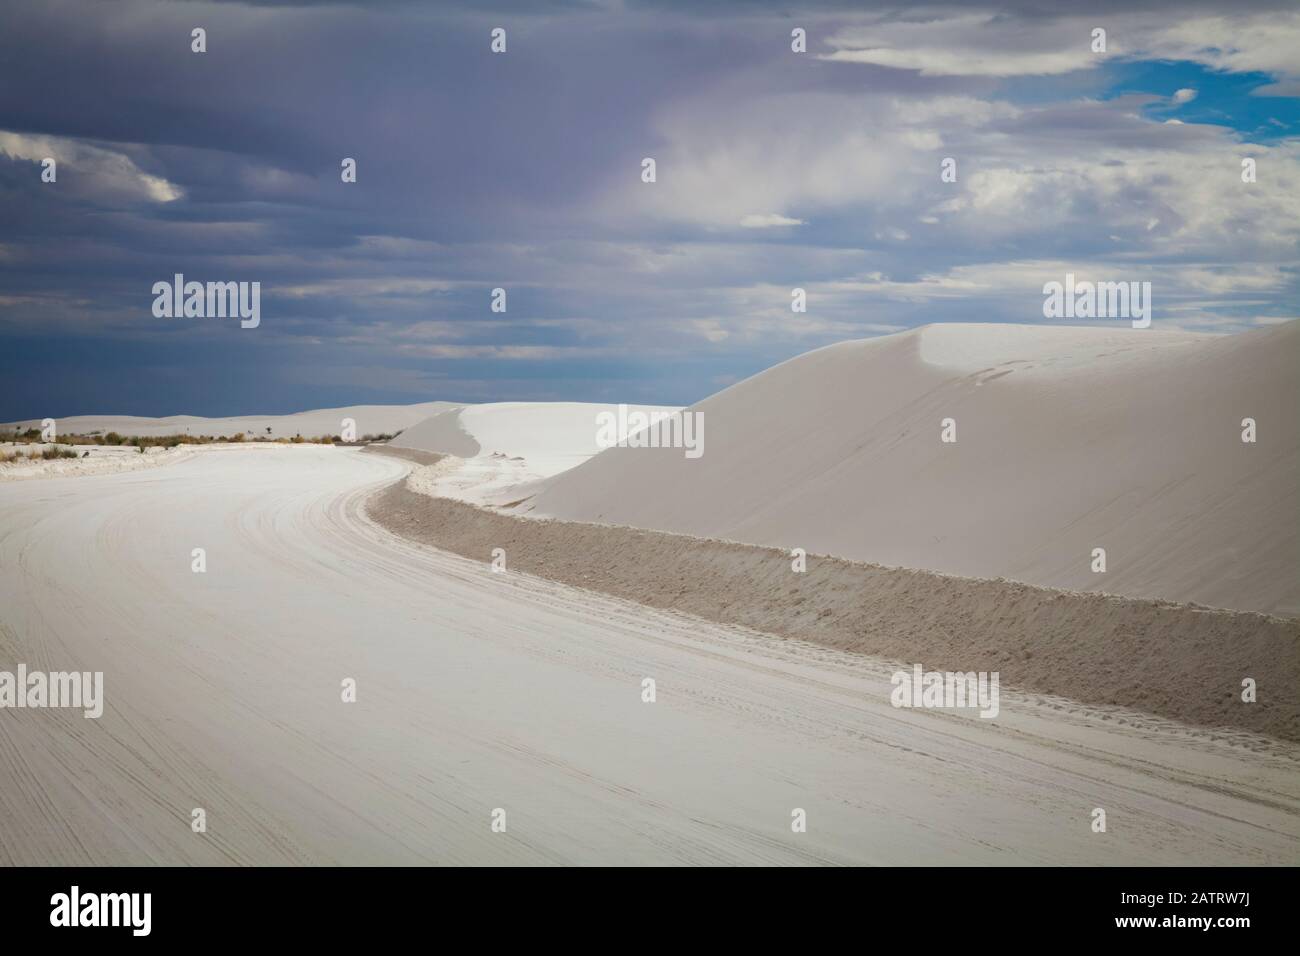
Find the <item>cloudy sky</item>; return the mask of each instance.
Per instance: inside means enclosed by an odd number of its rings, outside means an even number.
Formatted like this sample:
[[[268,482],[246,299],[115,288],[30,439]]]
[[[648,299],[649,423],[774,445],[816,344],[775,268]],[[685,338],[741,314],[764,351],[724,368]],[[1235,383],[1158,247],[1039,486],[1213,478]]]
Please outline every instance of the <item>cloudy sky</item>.
[[[357,403],[566,399],[687,403],[807,349],[938,321],[1044,322],[1042,285],[1065,275],[1153,283],[1154,326],[1229,333],[1300,316],[1300,6],[1275,2],[1089,3],[1083,16],[1063,4],[465,3],[193,3],[152,0],[33,0],[0,6],[0,420],[91,413],[231,415]],[[261,281],[261,326],[242,330],[237,320],[154,318],[152,285],[179,272],[196,281]],[[791,288],[807,289],[808,312],[791,313]],[[492,288],[507,289],[507,312],[489,310]],[[341,182],[342,158],[357,159],[357,183]],[[207,53],[190,52],[193,28],[207,30]],[[1241,159],[1256,159],[1257,183],[1242,183]],[[43,158],[57,159],[57,182],[41,182]],[[657,182],[641,182],[642,158],[656,159]],[[506,29],[506,53],[489,49],[494,27]],[[943,158],[956,159],[957,182],[941,181]],[[1106,53],[1092,52],[1094,27],[1106,29]],[[806,30],[807,52],[791,51],[793,29]]]

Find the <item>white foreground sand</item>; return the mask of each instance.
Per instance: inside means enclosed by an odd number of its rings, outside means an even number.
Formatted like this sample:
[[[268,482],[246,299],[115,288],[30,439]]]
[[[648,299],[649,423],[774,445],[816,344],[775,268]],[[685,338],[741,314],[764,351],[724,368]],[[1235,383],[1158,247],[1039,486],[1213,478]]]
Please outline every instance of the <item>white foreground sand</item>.
[[[60,445],[49,443],[13,444],[0,442],[0,454],[17,451],[23,453],[17,459],[0,461],[0,482],[50,478],[110,474],[156,468],[185,461],[195,456],[244,450],[255,453],[276,454],[293,453],[303,446],[291,443],[269,442],[226,443],[217,442],[200,445],[182,445],[171,448],[147,446],[142,453],[136,446]],[[31,459],[25,457],[29,449],[40,451],[48,448],[72,449],[77,452],[77,458]]]
[[[910,569],[894,569],[822,556],[809,557],[804,572],[795,572],[789,553],[776,549],[617,526],[532,519],[427,494],[422,474],[445,464],[417,467],[405,483],[386,488],[368,503],[369,514],[381,525],[410,539],[481,561],[500,548],[513,569],[657,608],[682,612],[723,625],[736,625],[813,644],[898,661],[905,670],[917,662],[940,671],[1000,673],[1001,684],[1094,707],[1120,707],[1233,736],[1242,730],[1300,744],[1300,620],[1142,599],[1055,590],[1002,580],[973,579]],[[1257,682],[1258,700],[1245,704],[1238,691],[1247,675]],[[395,453],[378,445],[368,450]]]
[[[1300,374],[1300,322],[1228,337],[1147,330],[996,325],[941,325],[824,348],[780,365],[692,406],[706,421],[704,455],[690,460],[678,449],[612,449],[543,483],[517,510],[525,514],[639,527],[781,547],[901,567],[1286,615],[1300,614]],[[1241,441],[1244,418],[1257,422],[1257,443]],[[1106,573],[1092,572],[1094,548],[1106,549]],[[956,443],[941,442],[942,422],[955,420]]]
[[[67,435],[106,434],[113,431],[125,436],[155,437],[177,434],[214,437],[231,436],[242,431],[245,435],[278,438],[334,436],[341,434],[342,420],[348,417],[355,422],[358,439],[366,434],[392,434],[416,424],[454,405],[444,402],[429,402],[411,405],[362,405],[314,410],[285,415],[261,415],[213,418],[182,415],[159,418],[106,415],[71,416],[55,419],[58,432]],[[0,425],[0,433],[41,427],[41,419],[34,419]]]
[[[0,669],[103,670],[107,708],[98,722],[64,710],[0,710],[0,863],[455,863],[1293,864],[1300,858],[1300,786],[1295,748],[1276,743],[1255,751],[1199,732],[1169,732],[1005,692],[996,721],[889,707],[888,667],[869,659],[602,597],[405,542],[367,520],[362,501],[410,465],[348,449],[301,446],[281,455],[237,448],[154,471],[0,484]],[[1090,832],[1092,808],[1106,808],[1109,833]],[[190,571],[193,547],[207,548],[207,574]],[[808,833],[791,833],[793,808],[807,810]],[[340,681],[357,680],[357,703],[341,702]],[[191,833],[191,810],[207,812],[207,834]],[[492,809],[507,810],[507,833],[491,832]],[[641,702],[643,678],[657,680],[657,703]]]

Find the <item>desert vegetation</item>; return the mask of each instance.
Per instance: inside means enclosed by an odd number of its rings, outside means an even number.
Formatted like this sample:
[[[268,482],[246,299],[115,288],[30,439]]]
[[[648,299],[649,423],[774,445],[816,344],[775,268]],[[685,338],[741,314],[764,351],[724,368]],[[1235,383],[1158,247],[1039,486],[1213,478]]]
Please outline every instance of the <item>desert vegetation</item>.
[[[30,448],[26,449],[0,449],[0,462],[10,462],[22,459],[31,460],[50,460],[66,458],[79,458],[78,453],[74,449],[55,446],[41,449]]]
[[[284,444],[342,444],[340,436],[323,435],[311,437],[296,435],[291,438],[286,437],[248,436],[242,432],[229,436],[211,436],[176,433],[168,435],[146,436],[128,436],[111,431],[105,434],[94,433],[83,435],[59,435],[51,444],[63,446],[95,445],[106,446],[162,447],[173,448],[182,445],[203,445],[217,443],[266,442]],[[16,445],[45,444],[37,428],[19,432],[0,433],[0,441]]]

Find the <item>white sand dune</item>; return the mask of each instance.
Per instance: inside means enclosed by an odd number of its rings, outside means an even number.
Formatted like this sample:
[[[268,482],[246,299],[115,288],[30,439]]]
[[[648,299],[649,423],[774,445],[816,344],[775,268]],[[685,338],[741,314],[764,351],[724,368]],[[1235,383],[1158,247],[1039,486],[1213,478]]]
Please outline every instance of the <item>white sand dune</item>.
[[[533,493],[535,482],[578,466],[599,452],[597,416],[603,412],[617,413],[618,406],[598,403],[560,402],[510,402],[452,407],[408,429],[388,444],[398,447],[453,456],[458,461],[448,461],[429,477],[428,493],[481,504],[509,502]],[[677,407],[633,405],[628,409],[664,413],[675,411]]]
[[[224,418],[208,418],[184,415],[159,418],[105,415],[73,416],[55,419],[59,434],[84,434],[116,432],[122,435],[148,437],[177,434],[219,437],[242,432],[250,436],[264,436],[277,437],[340,435],[343,419],[350,418],[355,422],[358,437],[368,434],[391,434],[416,424],[448,408],[459,407],[446,402],[428,402],[410,405],[361,405],[313,410],[285,415],[255,415]],[[40,419],[0,424],[0,432],[42,427]]]
[[[705,453],[693,461],[675,449],[611,449],[545,482],[520,510],[533,515],[626,525],[791,548],[908,568],[1283,614],[1300,614],[1298,442],[1300,322],[1227,337],[1147,330],[998,325],[934,325],[883,338],[842,343],[788,361],[692,406],[707,420]],[[1258,442],[1243,444],[1241,422],[1248,417],[1258,422]],[[955,419],[957,442],[941,443],[941,421]],[[1092,572],[1092,550],[1106,549],[1107,572]]]

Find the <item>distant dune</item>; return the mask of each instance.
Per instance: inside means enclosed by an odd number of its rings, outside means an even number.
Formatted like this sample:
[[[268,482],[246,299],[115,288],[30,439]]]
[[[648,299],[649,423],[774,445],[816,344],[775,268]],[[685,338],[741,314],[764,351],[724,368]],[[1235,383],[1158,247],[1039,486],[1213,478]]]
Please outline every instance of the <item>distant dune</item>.
[[[596,403],[560,402],[512,402],[452,407],[409,429],[388,444],[396,447],[458,458],[429,477],[425,492],[479,504],[511,502],[531,495],[538,481],[576,467],[599,453],[597,417],[601,412],[615,412],[619,406]],[[665,406],[629,406],[644,412],[672,412],[677,408]]]
[[[439,414],[407,430],[391,443],[396,446],[452,455],[462,458],[498,454],[535,460],[545,458],[564,459],[568,466],[597,453],[597,415],[603,412],[615,412],[619,406],[599,403],[563,402],[504,402],[464,406],[450,406]],[[677,410],[675,406],[628,406],[633,409],[667,413]]]
[[[390,434],[418,423],[448,408],[458,407],[446,402],[428,402],[410,405],[362,405],[314,410],[285,415],[259,415],[223,418],[208,418],[182,415],[159,418],[105,415],[75,416],[54,419],[60,434],[80,434],[116,432],[123,435],[149,437],[186,433],[196,436],[229,436],[242,431],[249,436],[266,435],[268,426],[272,437],[340,435],[343,419],[350,418],[355,422],[358,437],[368,434]],[[0,432],[42,427],[40,418],[0,425]]]
[[[1001,325],[933,325],[878,339],[842,343],[799,356],[692,406],[706,417],[705,454],[691,461],[678,449],[611,449],[540,484],[537,495],[520,507],[529,514],[686,533],[960,575],[1291,615],[1300,613],[1298,443],[1300,323],[1295,322],[1230,337],[1147,330]],[[1106,549],[1106,573],[1092,572],[1093,548]],[[1242,419],[1257,422],[1257,442],[1242,442]],[[941,422],[955,420],[957,442],[941,442]]]

